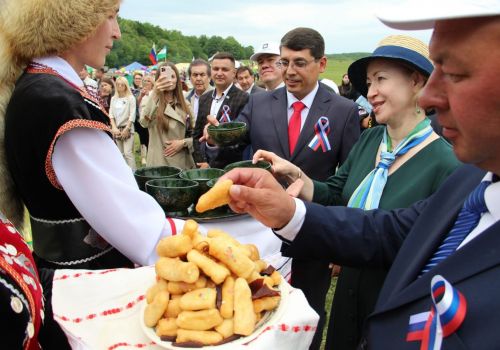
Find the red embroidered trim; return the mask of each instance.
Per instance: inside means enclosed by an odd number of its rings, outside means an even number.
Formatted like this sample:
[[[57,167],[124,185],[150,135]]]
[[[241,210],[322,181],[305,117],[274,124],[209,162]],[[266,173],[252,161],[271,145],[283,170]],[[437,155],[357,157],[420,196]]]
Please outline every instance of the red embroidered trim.
[[[73,318],[67,317],[68,316],[56,315],[54,313],[54,318],[57,318],[64,322],[81,323],[85,321],[93,320],[98,317],[105,317],[115,315],[122,312],[133,308],[137,306],[141,301],[145,299],[145,295],[140,295],[139,297],[122,307],[117,307],[109,309],[96,313],[89,314],[85,316]]]
[[[27,298],[29,303],[31,315],[33,321],[33,325],[36,326],[36,319],[35,302],[29,288],[17,271],[12,268],[7,262],[0,258],[0,266],[12,277],[21,288],[24,294]],[[24,349],[30,349],[30,343],[34,338],[28,338],[26,343]]]
[[[144,348],[150,346],[158,345],[154,342],[152,342],[148,344],[140,344],[142,343],[136,344],[132,344],[124,342],[121,342],[108,347],[108,350],[112,350],[116,349],[120,347],[129,347]]]
[[[285,324],[279,324],[281,325],[276,325],[266,326],[258,336],[248,342],[243,344],[244,346],[248,345],[254,341],[267,331],[270,331],[276,328],[281,331],[284,332],[291,331],[295,333],[298,333],[302,331],[305,332],[315,332],[317,328],[316,326],[307,325],[301,326],[289,326]]]
[[[121,269],[107,269],[109,270],[99,271],[100,272],[94,271],[90,271],[83,273],[77,273],[73,275],[63,275],[59,277],[53,279],[53,281],[65,280],[71,278],[77,278],[90,275],[102,275],[118,271]]]
[[[167,221],[170,225],[171,230],[172,234],[172,236],[176,235],[177,234],[175,222],[171,218],[167,217],[166,216]]]
[[[52,165],[52,155],[55,143],[60,136],[66,132],[79,127],[95,129],[103,130],[109,132],[110,132],[110,128],[105,124],[101,122],[89,120],[74,119],[74,120],[69,121],[62,125],[57,132],[50,146],[46,157],[45,164],[45,171],[46,175],[53,186],[58,189],[62,190],[62,188],[58,182],[57,178]]]

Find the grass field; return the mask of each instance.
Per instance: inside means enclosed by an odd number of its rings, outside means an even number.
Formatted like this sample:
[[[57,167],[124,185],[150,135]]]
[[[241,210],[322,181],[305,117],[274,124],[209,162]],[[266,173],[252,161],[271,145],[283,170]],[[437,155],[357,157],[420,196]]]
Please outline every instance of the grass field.
[[[341,84],[343,74],[347,72],[347,69],[352,62],[352,60],[341,60],[329,59],[327,65],[325,72],[319,77],[326,78],[334,81],[337,85]]]

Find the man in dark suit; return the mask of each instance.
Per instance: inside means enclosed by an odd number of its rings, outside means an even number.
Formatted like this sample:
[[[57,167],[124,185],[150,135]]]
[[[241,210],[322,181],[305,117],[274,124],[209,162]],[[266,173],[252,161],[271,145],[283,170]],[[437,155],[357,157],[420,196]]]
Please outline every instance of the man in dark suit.
[[[194,59],[190,64],[188,69],[188,73],[190,81],[193,87],[190,91],[185,94],[185,98],[190,104],[194,114],[195,122],[198,113],[199,105],[199,101],[202,95],[206,92],[212,90],[212,86],[210,84],[211,68],[208,62],[202,59]]]
[[[234,120],[248,101],[248,94],[237,88],[233,83],[235,76],[235,60],[232,54],[228,53],[218,53],[213,58],[211,65],[211,77],[215,84],[215,89],[206,93],[200,98],[198,112],[193,135],[194,155],[194,159],[198,166],[205,167],[221,168],[230,163],[242,160],[243,146],[233,146],[225,148],[223,153],[213,149],[204,142],[199,140],[203,135],[204,128],[207,123],[207,116],[212,115],[219,121],[225,121]]]
[[[279,88],[273,91],[251,95],[248,103],[237,119],[247,123],[249,140],[254,151],[262,149],[271,151],[297,165],[313,178],[322,181],[334,174],[337,167],[345,161],[349,152],[359,136],[359,123],[358,110],[354,103],[327,90],[325,86],[318,82],[319,74],[325,70],[327,59],[324,55],[324,41],[319,32],[309,28],[297,28],[285,34],[281,41],[281,66],[286,87]],[[330,285],[331,273],[328,261],[309,261],[293,258],[291,283],[295,287],[302,289],[309,303],[321,317],[311,349],[319,349],[325,317],[324,307],[326,294]],[[321,133],[329,141],[322,146],[310,145]],[[301,105],[301,111],[295,111],[297,104]]]
[[[464,3],[423,5],[419,3],[386,16],[381,20],[398,29],[434,28],[429,54],[436,64],[418,104],[436,110],[444,134],[452,143],[457,157],[468,165],[459,168],[433,196],[408,208],[390,211],[376,210],[367,211],[342,207],[326,207],[290,198],[278,183],[263,170],[238,169],[225,176],[244,186],[232,186],[231,191],[233,209],[250,213],[269,227],[281,228],[275,232],[289,243],[287,252],[294,257],[305,259],[321,259],[351,266],[392,266],[379,297],[375,310],[367,320],[360,349],[496,349],[500,343],[500,334],[497,330],[500,319],[500,303],[497,297],[500,286],[500,180],[500,107],[498,98],[500,90],[492,72],[500,72],[500,7],[498,2],[468,1]]]
[[[254,82],[254,76],[252,70],[247,66],[240,66],[236,71],[236,78],[241,90],[249,94],[252,94],[265,91],[266,90],[258,86]]]

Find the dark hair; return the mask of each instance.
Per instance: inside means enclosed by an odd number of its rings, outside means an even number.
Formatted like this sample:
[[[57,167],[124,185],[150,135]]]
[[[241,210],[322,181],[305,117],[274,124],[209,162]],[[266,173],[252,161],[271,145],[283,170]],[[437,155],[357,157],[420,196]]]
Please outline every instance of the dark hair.
[[[320,33],[313,29],[309,28],[300,27],[292,30],[286,33],[281,40],[280,44],[280,48],[283,47],[296,51],[300,51],[305,49],[309,49],[312,56],[316,59],[321,59],[324,55],[325,45],[324,40]]]
[[[235,59],[233,55],[231,53],[227,52],[222,52],[218,53],[213,56],[213,60],[218,59],[229,59],[234,65],[235,63]]]
[[[207,69],[207,74],[210,78],[211,74],[211,68],[210,64],[206,61],[202,59],[195,59],[195,60],[191,62],[188,68],[188,76],[191,77],[191,68],[196,66],[200,66],[204,65]]]
[[[174,72],[177,78],[176,87],[173,92],[174,98],[175,103],[180,106],[182,110],[186,113],[188,117],[191,113],[189,107],[188,107],[183,94],[183,88],[182,84],[181,77],[177,68],[174,63],[168,61],[158,64],[158,69],[155,76],[155,80],[159,80],[158,79],[161,73],[161,67],[166,66],[170,67]],[[164,120],[164,116],[163,114],[166,107],[166,103],[163,93],[160,97],[156,115],[157,119],[158,126],[162,129],[166,131],[168,130],[168,123]],[[192,120],[192,118],[189,119]]]
[[[236,71],[236,77],[238,77],[238,75],[246,71],[248,71],[248,74],[249,72],[250,76],[252,76],[254,75],[253,71],[247,66],[240,66]]]

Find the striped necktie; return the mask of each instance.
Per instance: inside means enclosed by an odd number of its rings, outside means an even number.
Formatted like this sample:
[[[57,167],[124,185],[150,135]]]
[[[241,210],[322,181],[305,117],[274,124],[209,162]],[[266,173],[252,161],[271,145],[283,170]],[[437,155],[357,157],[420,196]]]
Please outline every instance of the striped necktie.
[[[491,181],[483,181],[478,185],[465,201],[458,215],[453,227],[435,253],[422,270],[420,276],[432,269],[456,250],[460,244],[477,225],[482,214],[488,210],[485,203],[484,196],[485,190],[491,183]]]

